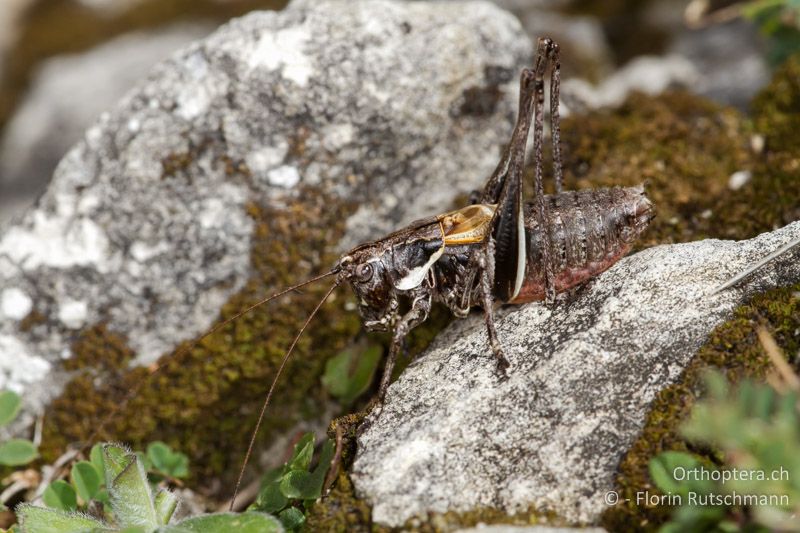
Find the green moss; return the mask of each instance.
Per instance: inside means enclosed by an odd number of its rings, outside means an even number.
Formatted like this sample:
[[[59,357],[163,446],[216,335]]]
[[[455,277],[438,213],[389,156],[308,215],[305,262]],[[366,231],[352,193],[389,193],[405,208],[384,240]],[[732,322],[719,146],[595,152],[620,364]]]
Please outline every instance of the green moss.
[[[714,223],[716,198],[726,196],[729,177],[735,171],[752,166],[752,157],[748,150],[748,129],[743,117],[733,109],[723,108],[705,99],[681,92],[671,92],[655,97],[635,93],[617,110],[592,112],[585,116],[571,117],[562,123],[562,132],[566,184],[568,188],[583,188],[648,183],[648,193],[657,208],[657,216],[644,236],[640,247],[669,242],[680,242],[725,234]]]
[[[72,371],[79,370],[83,368],[92,368],[104,373],[115,372],[125,368],[135,358],[135,353],[127,344],[127,339],[120,335],[109,330],[105,324],[98,324],[81,331],[71,347],[71,352],[76,356],[64,362],[64,369]]]
[[[352,482],[346,472],[341,471],[329,494],[312,507],[307,518],[306,531],[349,532],[355,533],[371,531],[371,508],[366,502],[356,497]]]
[[[777,72],[771,84],[754,100],[752,124],[736,112],[686,94],[673,93],[657,97],[633,95],[619,111],[594,114],[563,125],[568,137],[566,144],[568,175],[582,186],[629,184],[650,179],[649,191],[657,207],[659,215],[646,235],[647,245],[712,237],[743,239],[800,219],[800,182],[797,178],[800,165],[800,75],[800,59],[795,58]],[[702,390],[702,374],[710,367],[722,368],[733,382],[746,376],[762,378],[770,365],[755,336],[754,324],[764,319],[788,354],[797,353],[800,313],[795,287],[775,290],[757,297],[736,311],[733,318],[715,330],[684,372],[680,382],[663,390],[655,400],[642,433],[620,464],[618,482],[621,497],[635,500],[635,492],[652,489],[646,465],[651,457],[664,450],[687,450],[689,446],[676,431]],[[670,509],[638,507],[630,503],[608,510],[602,521],[609,530],[652,530],[666,518]],[[738,191],[729,190],[727,183],[731,172],[749,169],[753,174],[751,181]],[[766,149],[755,153],[748,148],[753,134],[766,138]],[[691,450],[703,454],[707,450]]]
[[[770,84],[754,99],[752,105],[756,130],[765,134],[767,147],[770,153],[781,152],[790,152],[796,155],[800,144],[800,55],[795,55],[777,70]]]
[[[759,343],[754,327],[762,322],[766,325],[787,354],[796,354],[800,348],[800,284],[793,287],[777,289],[757,296],[734,312],[733,318],[716,328],[684,372],[679,382],[662,390],[654,401],[643,430],[620,464],[617,485],[622,500],[632,500],[609,509],[603,516],[603,525],[610,531],[650,531],[666,520],[670,512],[668,507],[647,507],[635,505],[636,493],[644,491],[657,492],[649,477],[647,466],[649,459],[665,450],[691,451],[707,457],[711,461],[716,460],[709,450],[694,448],[679,435],[678,429],[703,391],[703,375],[710,368],[718,368],[734,383],[746,377],[762,379],[771,368],[770,360]]]
[[[73,367],[93,369],[77,375],[47,413],[42,452],[48,460],[58,456],[68,442],[86,439],[114,404],[144,379],[142,387],[94,440],[123,440],[137,446],[157,438],[190,456],[193,477],[206,480],[202,487],[215,486],[207,480],[218,476],[225,493],[230,490],[266,390],[279,361],[301,324],[328,287],[322,282],[246,314],[179,357],[173,357],[184,345],[160,360],[161,370],[149,378],[147,369],[126,370],[125,365],[131,354],[123,341],[99,325],[86,329],[76,343]],[[303,200],[290,201],[285,209],[269,209],[251,205],[248,212],[257,224],[251,258],[254,276],[223,308],[219,319],[226,319],[280,288],[327,270],[337,258],[331,249],[341,236],[350,207],[309,188],[301,196]],[[271,433],[290,426],[304,414],[312,415],[326,399],[318,380],[326,359],[342,349],[360,329],[357,314],[344,311],[346,297],[343,288],[323,307],[307,334],[301,339],[278,387],[258,443],[267,441]],[[107,366],[98,370],[95,364],[102,359]]]
[[[797,178],[800,162],[795,151],[754,153],[749,147],[754,128],[739,112],[683,92],[672,92],[655,97],[633,94],[619,110],[599,111],[565,120],[562,124],[566,186],[579,188],[648,183],[648,192],[657,209],[657,216],[640,243],[640,247],[708,238],[745,239],[786,224],[800,217],[800,182]],[[782,114],[761,112],[755,116],[758,131],[769,132],[773,126],[787,120]],[[728,187],[730,175],[738,170],[749,170],[754,174],[749,183],[736,192]],[[781,85],[773,82],[756,101],[780,100]],[[792,108],[783,106],[789,116]]]

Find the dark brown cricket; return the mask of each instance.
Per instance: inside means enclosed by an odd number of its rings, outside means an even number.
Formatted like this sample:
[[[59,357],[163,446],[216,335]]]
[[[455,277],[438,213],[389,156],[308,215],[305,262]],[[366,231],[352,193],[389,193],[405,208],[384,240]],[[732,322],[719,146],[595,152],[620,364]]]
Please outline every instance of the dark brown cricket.
[[[366,329],[392,331],[392,341],[376,399],[382,402],[405,336],[427,318],[434,300],[445,304],[456,316],[463,317],[476,305],[482,308],[499,376],[504,378],[508,365],[494,326],[494,306],[498,303],[520,304],[537,300],[555,301],[555,294],[569,290],[605,270],[629,252],[634,241],[645,229],[655,214],[642,186],[562,192],[559,105],[560,68],[558,44],[544,37],[539,41],[534,67],[521,72],[518,118],[510,141],[483,190],[473,193],[474,203],[458,210],[425,218],[376,241],[360,245],[344,255],[328,273],[277,293],[223,322],[174,357],[179,357],[198,343],[248,311],[300,287],[334,275],[335,282],[305,322],[285,354],[267,394],[231,502],[231,510],[259,428],[276,383],[299,338],[323,303],[338,285],[348,281],[359,300],[359,311]],[[555,195],[544,195],[542,181],[545,74],[550,66],[550,107]],[[522,179],[528,133],[533,122],[535,202],[525,203],[522,196]],[[97,434],[142,385],[127,394],[96,429]],[[401,313],[400,301],[409,301],[408,311]]]
[[[518,118],[510,141],[483,190],[473,193],[474,203],[459,210],[422,219],[378,240],[358,246],[344,255],[327,275],[336,275],[335,283],[306,321],[284,357],[262,407],[261,417],[269,403],[277,380],[300,335],[324,301],[340,283],[348,282],[356,295],[365,329],[392,331],[392,339],[376,399],[379,404],[384,397],[405,336],[427,318],[434,300],[443,303],[457,316],[464,317],[472,307],[482,306],[489,340],[500,378],[505,378],[508,365],[494,325],[495,303],[524,303],[543,299],[552,304],[557,295],[604,271],[629,252],[635,239],[644,231],[655,214],[643,186],[563,192],[560,143],[559,97],[560,75],[559,48],[550,38],[541,38],[538,43],[534,67],[521,72]],[[551,64],[550,107],[555,195],[544,195],[542,182],[544,102],[544,75]],[[525,204],[521,193],[526,144],[532,121],[534,126],[535,202]],[[258,421],[244,461],[247,465],[262,418]],[[231,504],[232,509],[244,471],[243,465]],[[409,301],[410,309],[401,314],[401,298]],[[340,457],[341,438],[337,438],[336,457]]]
[[[491,346],[502,376],[508,366],[494,328],[493,309],[496,303],[522,303],[546,299],[552,303],[557,293],[566,291],[604,271],[629,252],[634,241],[646,228],[654,213],[643,186],[562,192],[558,104],[559,72],[558,46],[550,39],[540,39],[535,67],[521,73],[519,114],[512,138],[497,167],[474,204],[450,213],[425,218],[374,242],[363,244],[344,255],[334,269],[338,283],[349,281],[359,301],[359,311],[367,330],[392,330],[392,343],[378,394],[383,398],[404,336],[427,317],[434,300],[445,304],[456,316],[463,317],[476,305],[483,308]],[[553,65],[551,72],[551,115],[556,195],[543,195],[542,180],[544,75],[549,63]],[[527,136],[533,119],[534,129],[536,203],[522,203],[522,181]],[[410,301],[410,310],[400,315],[400,299]]]

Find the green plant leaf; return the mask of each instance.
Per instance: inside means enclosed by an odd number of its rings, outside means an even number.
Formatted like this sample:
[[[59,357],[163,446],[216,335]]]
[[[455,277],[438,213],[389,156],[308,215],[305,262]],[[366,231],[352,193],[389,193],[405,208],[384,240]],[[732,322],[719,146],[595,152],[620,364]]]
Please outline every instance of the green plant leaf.
[[[308,469],[313,455],[315,436],[311,433],[305,433],[294,448],[293,456],[287,464],[289,470],[300,470],[304,471]]]
[[[103,468],[106,486],[109,487],[113,481],[134,459],[134,458],[126,448],[113,444],[104,444],[102,447],[102,458]]]
[[[280,489],[282,494],[289,498],[294,498],[306,500],[314,500],[320,497],[327,471],[330,467],[330,463],[334,453],[334,442],[327,439],[323,446],[318,464],[313,472],[309,472],[301,470],[293,470],[284,475],[280,482]]]
[[[282,494],[288,498],[303,499],[312,499],[318,497],[315,493],[313,480],[310,472],[299,470],[294,470],[287,473],[282,479],[280,483],[280,490]]]
[[[288,504],[288,499],[281,491],[280,484],[280,480],[275,480],[262,486],[256,501],[256,509],[268,513],[275,513],[281,510]]]
[[[278,517],[284,528],[289,531],[298,531],[306,521],[305,515],[300,510],[295,507],[290,507],[280,513]]]
[[[70,484],[63,480],[56,480],[49,485],[45,490],[42,496],[43,501],[48,507],[64,511],[74,511],[77,507],[77,497],[74,489]]]
[[[375,345],[362,351],[350,350],[344,350],[326,362],[325,370],[321,381],[329,393],[344,403],[351,403],[358,397],[366,391],[372,381],[382,354],[382,347]]]
[[[0,427],[5,426],[15,419],[18,414],[21,407],[21,399],[19,395],[12,391],[4,391],[0,393]]]
[[[227,533],[231,532],[244,533],[282,533],[284,530],[281,524],[276,518],[264,513],[249,511],[241,514],[233,513],[219,513],[188,518],[174,525],[164,526],[158,529],[156,533]]]
[[[158,521],[160,525],[164,525],[168,524],[178,504],[178,498],[172,492],[165,490],[161,490],[156,494],[154,502]]]
[[[81,461],[74,464],[71,470],[71,477],[72,483],[76,490],[78,495],[84,502],[88,502],[95,497],[101,486],[101,478],[92,463],[85,461]]]
[[[118,522],[122,527],[135,526],[141,526],[154,529],[159,525],[154,505],[151,491],[144,468],[140,460],[133,454],[128,454],[129,463],[112,482],[108,485],[108,489],[112,507]]]
[[[694,456],[684,452],[668,451],[662,453],[650,460],[648,466],[651,478],[658,489],[667,494],[682,494],[688,491],[691,485],[686,480],[684,475],[675,476],[676,471],[682,472],[693,471],[696,469],[705,468],[701,462]]]
[[[188,476],[188,457],[181,453],[175,452],[166,444],[159,441],[148,444],[147,451],[147,457],[155,469],[171,477],[180,478]]]
[[[90,455],[90,461],[100,477],[102,482],[106,481],[104,472],[105,470],[103,458],[103,443],[97,443],[91,448]]]
[[[0,464],[11,466],[18,466],[26,464],[36,458],[38,454],[35,446],[31,441],[23,439],[10,439],[0,445]]]
[[[21,504],[16,509],[17,517],[23,530],[27,533],[68,533],[107,529],[108,525],[97,519],[80,513],[69,513],[62,510],[40,507],[27,504]]]

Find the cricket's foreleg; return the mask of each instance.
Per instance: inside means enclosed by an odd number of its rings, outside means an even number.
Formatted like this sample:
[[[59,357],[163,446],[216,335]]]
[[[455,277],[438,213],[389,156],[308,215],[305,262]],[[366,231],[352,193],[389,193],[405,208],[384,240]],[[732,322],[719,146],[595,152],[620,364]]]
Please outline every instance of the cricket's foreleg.
[[[431,292],[425,286],[412,296],[412,308],[400,319],[395,327],[389,352],[378,391],[377,400],[380,404],[384,398],[389,385],[391,381],[392,372],[398,356],[402,349],[404,339],[409,332],[427,318],[431,308],[432,296]]]
[[[507,370],[510,365],[503,352],[494,323],[493,308],[495,300],[493,295],[495,266],[494,261],[495,254],[493,239],[488,239],[482,262],[480,285],[481,303],[484,310],[484,314],[488,335],[490,345],[496,359],[498,376],[503,380],[507,379]]]

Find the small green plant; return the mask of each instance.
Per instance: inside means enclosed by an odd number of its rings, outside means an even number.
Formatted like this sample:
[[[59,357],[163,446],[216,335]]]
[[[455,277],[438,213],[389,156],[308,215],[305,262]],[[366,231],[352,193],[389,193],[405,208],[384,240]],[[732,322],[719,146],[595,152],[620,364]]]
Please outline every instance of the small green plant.
[[[38,453],[35,445],[31,441],[24,439],[10,439],[0,444],[0,465],[11,466],[19,466],[27,464],[37,457]],[[11,391],[4,391],[0,393],[0,427],[6,426],[14,420],[19,413],[21,406],[21,399],[17,394]]]
[[[769,61],[774,65],[781,64],[791,55],[800,51],[800,0],[754,0],[744,4],[742,11],[743,15],[757,24],[761,33],[765,35],[770,41]]]
[[[44,502],[48,507],[65,511],[84,510],[93,500],[108,508],[109,498],[106,488],[105,467],[102,444],[97,444],[91,449],[89,461],[78,461],[72,467],[70,473],[70,481],[56,480],[47,487],[42,496]],[[166,479],[176,479],[188,476],[188,459],[184,454],[171,450],[165,443],[156,441],[148,445],[146,453],[134,452],[152,482],[157,483]]]
[[[260,491],[256,501],[251,509],[277,515],[285,528],[290,531],[298,531],[305,522],[305,511],[321,496],[327,472],[334,454],[334,443],[328,439],[323,445],[315,468],[311,469],[314,447],[314,434],[308,433],[303,436],[295,446],[291,459],[285,464],[268,472],[262,479]]]
[[[94,446],[89,461],[75,463],[71,473],[71,483],[61,480],[54,482],[46,490],[43,498],[47,508],[24,503],[15,508],[22,533],[63,533],[99,531],[106,532],[123,531],[127,533],[176,533],[241,531],[246,532],[281,532],[283,527],[275,518],[263,513],[249,512],[241,514],[221,513],[191,517],[172,523],[172,518],[178,504],[178,498],[166,489],[153,489],[145,468],[145,455],[134,453],[118,445],[107,444]],[[176,459],[172,452],[168,454],[162,449],[153,452],[158,460],[171,459],[166,463],[173,471],[185,468],[184,459]],[[107,505],[91,507],[93,501],[103,502]],[[82,502],[87,512],[77,511]],[[151,455],[149,446],[147,456]]]
[[[670,521],[662,527],[662,532],[738,531],[800,531],[800,456],[800,411],[797,391],[785,388],[779,391],[770,386],[746,380],[733,389],[721,375],[711,374],[707,379],[708,397],[694,407],[689,419],[682,428],[682,433],[692,444],[714,449],[713,462],[681,452],[664,452],[651,460],[649,467],[652,481],[665,495],[677,495],[680,505],[675,508]]]
[[[351,349],[344,350],[326,362],[325,371],[321,381],[330,394],[346,405],[350,404],[368,389],[381,358],[382,348],[378,345],[373,345],[363,350]]]

